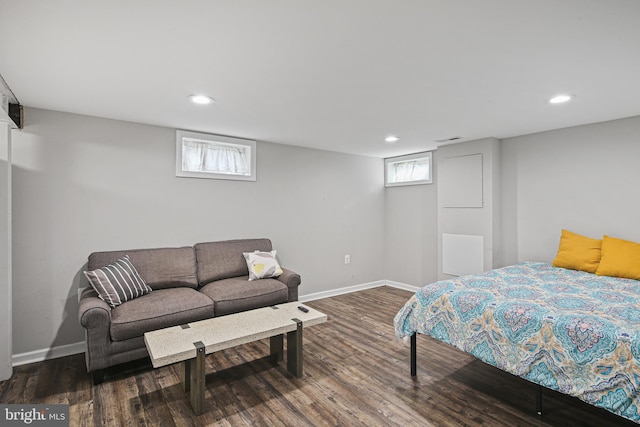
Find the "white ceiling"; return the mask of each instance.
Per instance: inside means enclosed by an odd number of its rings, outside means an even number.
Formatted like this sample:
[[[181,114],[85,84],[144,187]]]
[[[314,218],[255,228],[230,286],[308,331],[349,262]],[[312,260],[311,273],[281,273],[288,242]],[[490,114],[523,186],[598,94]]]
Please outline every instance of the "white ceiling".
[[[459,136],[467,140],[493,136],[500,138],[631,116],[640,114],[640,0],[192,0],[172,1],[0,0],[0,71],[22,105],[164,126],[351,153],[383,157],[433,149],[437,139]],[[191,104],[186,96],[200,92],[214,97],[217,103],[204,107]],[[577,96],[568,104],[550,105],[545,100],[558,92]],[[402,138],[395,145],[383,142],[390,133]]]

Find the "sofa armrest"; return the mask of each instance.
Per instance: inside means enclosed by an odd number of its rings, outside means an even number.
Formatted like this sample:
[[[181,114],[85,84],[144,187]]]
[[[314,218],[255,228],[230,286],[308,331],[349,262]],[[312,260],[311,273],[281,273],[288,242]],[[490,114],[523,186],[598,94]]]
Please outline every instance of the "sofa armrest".
[[[87,289],[82,292],[80,299],[78,315],[80,324],[86,329],[86,345],[85,358],[87,370],[89,372],[97,371],[110,365],[109,356],[109,348],[111,344],[110,332],[111,314],[111,309],[107,303],[97,297],[97,293],[92,289]]]
[[[110,322],[111,308],[107,303],[98,297],[96,292],[92,289],[88,288],[82,292],[80,299],[78,315],[80,324],[87,329],[92,328],[104,328],[108,333]]]
[[[298,287],[301,283],[301,279],[300,275],[290,270],[283,268],[282,267],[283,273],[276,278],[283,283],[288,287],[288,293],[289,295],[288,300],[289,302],[298,300]]]

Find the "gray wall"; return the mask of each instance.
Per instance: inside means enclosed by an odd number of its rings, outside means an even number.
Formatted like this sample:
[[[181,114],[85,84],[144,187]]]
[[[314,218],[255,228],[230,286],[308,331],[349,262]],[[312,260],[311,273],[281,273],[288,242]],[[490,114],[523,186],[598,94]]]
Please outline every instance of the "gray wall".
[[[262,142],[258,143],[257,182],[175,178],[175,131],[171,129],[36,109],[26,108],[26,128],[13,134],[13,180],[14,224],[13,289],[14,355],[83,341],[84,335],[77,321],[77,288],[86,284],[80,277],[89,253],[102,250],[189,245],[198,242],[249,237],[271,237],[283,265],[300,273],[303,279],[300,294],[304,295],[384,279],[384,192],[382,159],[336,153]],[[344,265],[344,256],[351,254],[351,264]]]
[[[434,167],[432,174],[433,184],[391,187],[385,189],[385,241],[386,279],[392,281],[413,286],[423,286],[437,279],[437,179],[437,153],[433,152],[432,163]]]
[[[503,264],[511,264],[521,261],[539,261],[550,262],[555,257],[562,228],[597,238],[604,234],[640,242],[640,116],[624,119],[569,128],[501,140],[502,167]]]
[[[12,351],[11,338],[12,330],[11,305],[12,285],[11,260],[12,256],[11,233],[11,137],[10,125],[6,122],[0,121],[0,344],[0,377],[0,381],[10,378],[12,373]]]

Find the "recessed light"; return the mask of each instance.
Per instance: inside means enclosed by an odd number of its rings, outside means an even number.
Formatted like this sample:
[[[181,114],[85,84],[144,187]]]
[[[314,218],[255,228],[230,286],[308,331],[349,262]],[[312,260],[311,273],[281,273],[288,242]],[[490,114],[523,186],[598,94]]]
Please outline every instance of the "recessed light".
[[[391,143],[397,142],[399,139],[399,137],[392,135],[388,136],[385,139],[386,142]]]
[[[196,104],[203,105],[205,105],[210,104],[214,102],[214,99],[208,96],[204,95],[192,95],[190,96],[189,97],[190,101]]]
[[[553,97],[548,100],[549,103],[555,104],[564,103],[569,101],[574,97],[571,95],[561,94]]]

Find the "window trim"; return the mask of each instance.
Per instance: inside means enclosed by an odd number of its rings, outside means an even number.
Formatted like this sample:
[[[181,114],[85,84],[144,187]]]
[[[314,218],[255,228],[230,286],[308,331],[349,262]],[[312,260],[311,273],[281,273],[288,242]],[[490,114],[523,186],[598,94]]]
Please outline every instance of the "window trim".
[[[256,141],[246,139],[195,132],[176,130],[176,177],[214,179],[247,181],[256,181]],[[227,145],[235,145],[249,148],[249,165],[250,175],[238,175],[212,172],[186,171],[182,169],[183,159],[183,143],[184,139],[194,139],[212,143],[219,143]]]
[[[426,151],[407,155],[385,158],[384,161],[384,177],[385,187],[391,187],[415,185],[433,184],[432,151]],[[428,178],[423,180],[408,181],[400,182],[389,182],[388,169],[390,164],[413,160],[427,157],[428,161]]]

